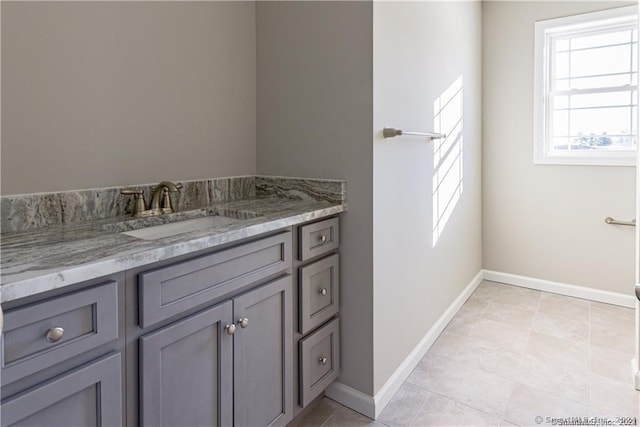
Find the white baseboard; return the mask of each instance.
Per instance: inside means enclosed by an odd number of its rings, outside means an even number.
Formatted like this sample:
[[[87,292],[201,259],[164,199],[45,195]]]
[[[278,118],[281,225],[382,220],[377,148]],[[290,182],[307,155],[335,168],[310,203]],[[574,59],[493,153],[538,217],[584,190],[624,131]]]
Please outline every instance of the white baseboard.
[[[372,419],[376,419],[389,402],[447,325],[481,282],[483,278],[483,271],[480,271],[463,290],[439,318],[376,394],[372,397],[341,383],[336,382],[327,389],[326,396]]]
[[[483,279],[491,281],[538,290],[600,302],[610,304],[631,308],[635,308],[635,299],[632,295],[628,295],[586,287],[534,278],[507,273],[488,270],[483,270]]]
[[[330,385],[325,392],[325,395],[335,401],[345,406],[370,418],[375,419],[375,403],[373,397],[370,396],[340,382],[336,381]]]

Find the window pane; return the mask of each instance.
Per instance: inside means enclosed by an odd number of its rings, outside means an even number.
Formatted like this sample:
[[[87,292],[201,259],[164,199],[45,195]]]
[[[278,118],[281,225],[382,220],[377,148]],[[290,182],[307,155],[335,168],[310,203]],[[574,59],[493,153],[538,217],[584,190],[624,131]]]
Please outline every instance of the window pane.
[[[577,49],[595,47],[629,42],[631,37],[631,32],[628,30],[621,31],[580,37],[575,37],[571,39],[571,49]]]
[[[566,150],[570,147],[568,147],[569,139],[565,137],[553,137],[552,140],[551,149],[552,151],[557,150]]]
[[[572,138],[570,145],[571,149],[580,150],[603,151],[628,151],[635,150],[636,144],[634,136],[630,135],[611,135],[602,134],[600,135],[584,135]]]
[[[569,61],[570,55],[567,51],[567,53],[562,53],[556,54],[556,59],[554,64],[555,70],[555,78],[564,78],[569,77]]]
[[[596,77],[580,78],[573,78],[570,80],[571,84],[571,89],[590,89],[604,87],[616,87],[630,84],[630,74],[620,74],[622,75]],[[559,84],[555,84],[558,91],[563,89],[559,89]]]
[[[559,95],[555,96],[552,96],[551,99],[552,105],[551,103],[551,108],[553,109],[557,109],[568,108],[569,104],[569,97],[565,95]]]
[[[630,51],[630,45],[616,46],[578,51],[571,52],[571,73],[572,77],[583,76],[588,76],[615,73],[628,72],[631,66]]]
[[[568,79],[558,79],[554,81],[554,90],[569,90],[569,86],[570,80]]]
[[[569,49],[569,39],[565,38],[566,39],[557,39],[555,40],[556,46],[555,44],[556,52],[558,52],[565,51]]]
[[[600,93],[586,94],[572,95],[570,104],[571,108],[597,107],[612,106],[622,106],[629,105],[631,101],[631,97],[630,92],[608,92],[606,93]]]
[[[553,115],[552,132],[552,136],[569,136],[569,111],[567,110],[559,111],[554,111]]]
[[[624,107],[622,108],[598,108],[579,110],[572,110],[570,113],[570,131],[572,136],[591,135],[601,135],[605,134],[612,135],[630,135],[631,125],[630,119],[631,115],[630,107]]]

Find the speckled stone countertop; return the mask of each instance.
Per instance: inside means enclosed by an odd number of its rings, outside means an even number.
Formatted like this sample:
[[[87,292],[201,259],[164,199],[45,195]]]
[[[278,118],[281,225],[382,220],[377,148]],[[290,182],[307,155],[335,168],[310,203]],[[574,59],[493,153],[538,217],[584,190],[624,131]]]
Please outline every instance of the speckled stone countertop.
[[[270,196],[216,203],[200,208],[165,216],[138,220],[125,216],[66,224],[2,234],[0,242],[0,302],[6,302],[148,264],[261,234],[346,211],[346,204],[320,200],[298,199]],[[239,218],[238,222],[153,240],[144,240],[119,233],[137,227],[140,221],[155,223],[170,222],[192,217],[198,217],[215,214]]]

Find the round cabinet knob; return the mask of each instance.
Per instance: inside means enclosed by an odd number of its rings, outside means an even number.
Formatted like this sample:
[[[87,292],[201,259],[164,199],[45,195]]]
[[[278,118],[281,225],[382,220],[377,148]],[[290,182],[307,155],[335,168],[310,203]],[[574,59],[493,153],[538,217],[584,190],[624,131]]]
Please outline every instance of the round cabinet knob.
[[[226,325],[224,329],[225,329],[228,335],[234,335],[236,328],[235,324],[230,324],[232,325]]]
[[[64,333],[64,329],[60,327],[55,327],[48,330],[45,336],[47,341],[51,343],[54,343],[58,341],[63,337]]]
[[[326,288],[322,288],[319,292],[320,294],[324,296],[327,295],[327,291],[328,292]]]
[[[326,242],[328,239],[327,235],[324,234],[320,236],[319,240],[322,242]]]
[[[248,327],[249,323],[249,319],[247,318],[241,318],[243,319],[239,319],[237,323],[238,323],[243,329]]]
[[[321,357],[320,356],[319,361],[322,365],[326,365],[328,360],[326,357]]]

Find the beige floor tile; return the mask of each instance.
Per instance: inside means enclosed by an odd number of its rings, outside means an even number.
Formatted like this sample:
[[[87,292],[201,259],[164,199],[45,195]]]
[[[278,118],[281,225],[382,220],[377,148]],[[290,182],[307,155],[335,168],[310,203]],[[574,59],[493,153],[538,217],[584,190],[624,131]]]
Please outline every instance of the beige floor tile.
[[[589,412],[588,406],[566,399],[561,398],[542,392],[521,384],[516,384],[510,397],[504,417],[506,421],[522,426],[549,425],[552,423],[547,421],[547,417],[551,418],[578,417],[587,417]],[[536,422],[536,417],[542,417],[542,424]]]
[[[466,311],[460,310],[449,323],[446,327],[445,331],[457,333],[463,335],[468,335],[479,318],[481,316],[476,312]]]
[[[473,295],[469,297],[463,305],[461,309],[462,313],[480,314],[485,310],[489,303],[490,299],[483,298]]]
[[[507,379],[476,369],[456,363],[452,363],[447,368],[442,377],[435,387],[435,392],[473,408],[494,416],[500,417],[506,408],[507,400],[510,394],[513,383]]]
[[[533,331],[565,339],[578,341],[588,343],[589,339],[589,321],[578,321],[570,320],[550,314],[537,312],[533,324]]]
[[[414,426],[500,426],[502,422],[500,418],[489,415],[446,397],[434,393],[421,408],[414,419]]]
[[[628,328],[629,326],[633,327],[635,318],[634,309],[596,302],[591,301],[590,304],[590,318],[592,323],[598,324],[612,328],[618,328],[623,327]]]
[[[601,348],[592,345],[590,356],[591,356],[590,369],[591,374],[602,376],[615,380],[625,382],[631,381],[633,377],[630,361],[634,354],[622,353]]]
[[[541,296],[538,311],[542,313],[550,314],[559,317],[570,320],[585,322],[589,321],[590,302],[586,300],[549,293],[544,292]]]
[[[426,390],[433,390],[435,386],[449,366],[452,362],[451,360],[429,353],[427,353],[406,380],[406,382],[422,388]]]
[[[544,359],[526,355],[522,361],[519,372],[515,380],[520,383],[544,393],[546,393],[581,403],[588,402],[589,396],[589,374],[585,371],[571,370],[549,363]]]
[[[512,285],[507,285],[502,283],[485,280],[483,280],[480,284],[476,290],[476,291],[481,290],[486,292],[490,292],[494,293],[499,290],[502,289],[510,287]]]
[[[536,311],[537,310],[542,293],[539,291],[529,289],[515,286],[510,286],[498,290],[491,301],[514,307],[515,308],[532,311]]]
[[[295,427],[321,427],[341,406],[341,405],[327,398],[323,398],[313,409],[311,412],[304,416],[304,417]]]
[[[471,297],[478,299],[484,300],[488,302],[490,302],[495,294],[496,290],[492,288],[483,287],[479,286],[472,294]]]
[[[422,406],[432,394],[421,388],[405,382],[379,416],[377,421],[392,427],[399,426],[410,426]]]
[[[490,319],[482,318],[477,321],[472,330],[468,335],[471,337],[483,340],[502,348],[513,351],[521,351],[525,349],[528,341],[529,333],[527,329],[512,325],[508,323],[500,322]]]
[[[535,315],[533,311],[519,309],[511,306],[495,302],[490,302],[483,312],[481,313],[481,317],[505,323],[528,330],[532,328]]]
[[[590,407],[589,412],[589,417],[596,417],[602,419],[615,420],[618,416],[611,412],[596,408]],[[600,423],[600,425],[606,425],[606,423]]]
[[[445,330],[440,335],[427,353],[451,359],[454,357],[457,352],[465,346],[466,337],[462,335],[450,332]]]
[[[478,287],[474,290],[473,295],[484,298],[488,299],[492,299],[498,289],[504,286],[496,284],[492,282],[482,281]]]
[[[590,402],[590,407],[613,413],[617,416],[640,416],[640,391],[635,390],[632,381],[623,382],[596,375],[591,375]]]
[[[570,370],[587,372],[589,368],[589,348],[588,344],[575,341],[571,341],[535,332],[532,332],[526,349],[525,354],[538,359],[544,360],[550,364]]]
[[[466,341],[466,345],[457,352],[453,357],[453,361],[468,367],[478,369],[508,379],[513,379],[518,372],[521,359],[524,351],[514,351],[499,347],[486,341],[469,337]]]
[[[363,415],[349,409],[343,406],[341,406],[329,419],[324,425],[323,427],[328,427],[332,426],[341,427],[384,427],[384,424],[375,421]]]
[[[618,328],[600,325],[592,322],[590,330],[590,342],[592,347],[596,347],[611,351],[615,351],[632,356],[635,348],[635,343],[633,329],[630,330],[622,328]]]

